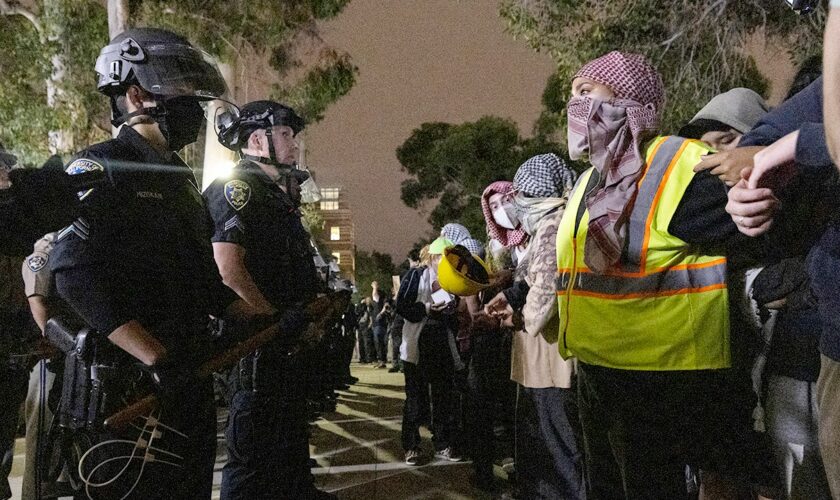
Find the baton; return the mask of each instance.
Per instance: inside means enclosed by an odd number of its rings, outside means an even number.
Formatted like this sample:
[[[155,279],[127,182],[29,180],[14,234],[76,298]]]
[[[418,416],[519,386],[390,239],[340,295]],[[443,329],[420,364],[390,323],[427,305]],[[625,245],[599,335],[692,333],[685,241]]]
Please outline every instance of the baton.
[[[296,346],[298,350],[306,347],[319,340],[327,332],[330,320],[337,321],[348,306],[352,294],[345,290],[317,298],[305,305],[306,316],[312,321],[307,327],[299,338]],[[196,373],[197,378],[202,379],[208,378],[215,372],[235,365],[243,357],[255,351],[265,345],[276,337],[282,334],[279,324],[275,324],[253,335],[207,361],[200,366]],[[123,430],[138,416],[149,414],[158,407],[158,399],[156,395],[150,394],[107,418],[104,422],[105,429],[118,432]]]

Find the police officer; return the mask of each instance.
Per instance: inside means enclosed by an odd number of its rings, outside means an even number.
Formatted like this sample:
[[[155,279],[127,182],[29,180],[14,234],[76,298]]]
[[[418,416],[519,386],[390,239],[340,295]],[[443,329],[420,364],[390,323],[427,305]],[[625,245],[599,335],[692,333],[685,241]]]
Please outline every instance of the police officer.
[[[225,146],[240,153],[241,159],[229,178],[215,180],[204,193],[215,225],[213,244],[215,258],[225,283],[251,305],[265,311],[296,309],[316,295],[319,286],[308,234],[301,223],[300,202],[301,183],[308,181],[308,173],[295,167],[298,150],[295,137],[304,127],[304,122],[290,107],[271,101],[255,101],[244,106],[238,115],[221,115],[218,124],[219,141]],[[233,396],[226,435],[229,459],[223,471],[221,499],[228,500],[333,498],[314,487],[309,463],[306,391],[301,379],[308,368],[299,356],[289,357],[280,346],[273,345],[243,359],[235,373],[239,385]]]
[[[210,315],[221,317],[249,309],[223,284],[214,263],[210,241],[212,226],[193,173],[174,152],[195,141],[204,118],[200,102],[221,96],[226,89],[220,73],[186,39],[167,30],[131,29],[115,37],[101,52],[96,62],[98,90],[110,98],[114,126],[122,126],[117,137],[82,151],[67,167],[67,173],[103,172],[112,184],[80,193],[81,216],[59,233],[50,261],[59,293],[94,331],[95,355],[107,358],[111,376],[106,382],[103,413],[110,414],[145,386],[147,380],[156,381],[162,407],[149,418],[137,419],[133,431],[115,435],[100,428],[90,430],[94,443],[80,467],[87,494],[93,498],[146,498],[208,499],[211,495],[215,449],[216,423],[211,380],[195,380],[190,376],[208,348],[207,323]],[[139,364],[149,367],[154,376],[145,378],[133,369]]]
[[[28,376],[28,372],[31,367],[31,356],[37,335],[29,315],[20,268],[24,256],[0,255],[0,382],[0,399],[3,403],[0,409],[0,499],[10,499],[12,495],[7,478],[11,471],[20,405],[25,399]],[[8,160],[8,154],[3,150],[0,154],[0,184],[7,180],[9,171],[16,163]]]
[[[0,254],[28,254],[36,240],[46,233],[57,230],[73,221],[78,214],[79,202],[75,194],[80,188],[98,184],[104,181],[101,174],[91,173],[80,177],[72,178],[64,173],[60,159],[54,156],[40,169],[13,168],[18,162],[17,157],[0,144]]]

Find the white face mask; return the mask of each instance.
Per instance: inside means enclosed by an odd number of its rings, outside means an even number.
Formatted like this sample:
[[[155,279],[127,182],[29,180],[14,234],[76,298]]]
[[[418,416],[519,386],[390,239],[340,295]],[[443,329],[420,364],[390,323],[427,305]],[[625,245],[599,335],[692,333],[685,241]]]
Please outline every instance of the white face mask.
[[[506,229],[516,229],[517,224],[511,219],[511,215],[515,213],[513,207],[508,203],[506,203],[495,210],[493,210],[493,219],[497,224]]]

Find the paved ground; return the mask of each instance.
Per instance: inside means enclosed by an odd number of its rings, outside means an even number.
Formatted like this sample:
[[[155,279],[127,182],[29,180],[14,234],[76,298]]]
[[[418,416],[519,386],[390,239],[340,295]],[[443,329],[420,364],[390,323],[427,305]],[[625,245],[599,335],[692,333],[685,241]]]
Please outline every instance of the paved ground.
[[[321,467],[312,469],[319,487],[337,494],[342,500],[459,499],[489,499],[489,496],[471,488],[469,483],[470,465],[466,463],[454,463],[431,460],[431,447],[430,434],[423,428],[424,445],[429,459],[422,467],[405,466],[399,438],[402,406],[404,398],[402,374],[354,364],[352,371],[361,381],[347,391],[341,392],[337,412],[326,416],[315,423],[311,443],[311,453]],[[22,471],[26,457],[22,438],[17,443],[14,465],[11,478],[12,490],[19,495]],[[226,459],[220,432],[220,444],[214,480],[214,499],[219,497],[218,488],[221,478],[221,469]],[[220,415],[220,428],[225,416]]]

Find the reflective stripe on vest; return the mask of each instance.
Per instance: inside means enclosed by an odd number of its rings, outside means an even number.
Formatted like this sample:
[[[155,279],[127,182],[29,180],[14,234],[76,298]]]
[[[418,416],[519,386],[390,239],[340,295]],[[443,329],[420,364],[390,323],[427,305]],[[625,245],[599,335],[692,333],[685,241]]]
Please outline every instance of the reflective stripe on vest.
[[[587,296],[618,299],[663,296],[685,293],[697,293],[726,287],[726,259],[720,259],[713,262],[691,266],[679,266],[647,274],[626,273],[610,275],[599,275],[586,270],[578,270],[575,276],[574,294]],[[564,270],[558,274],[557,289],[559,295],[565,295],[572,273],[568,270]]]

